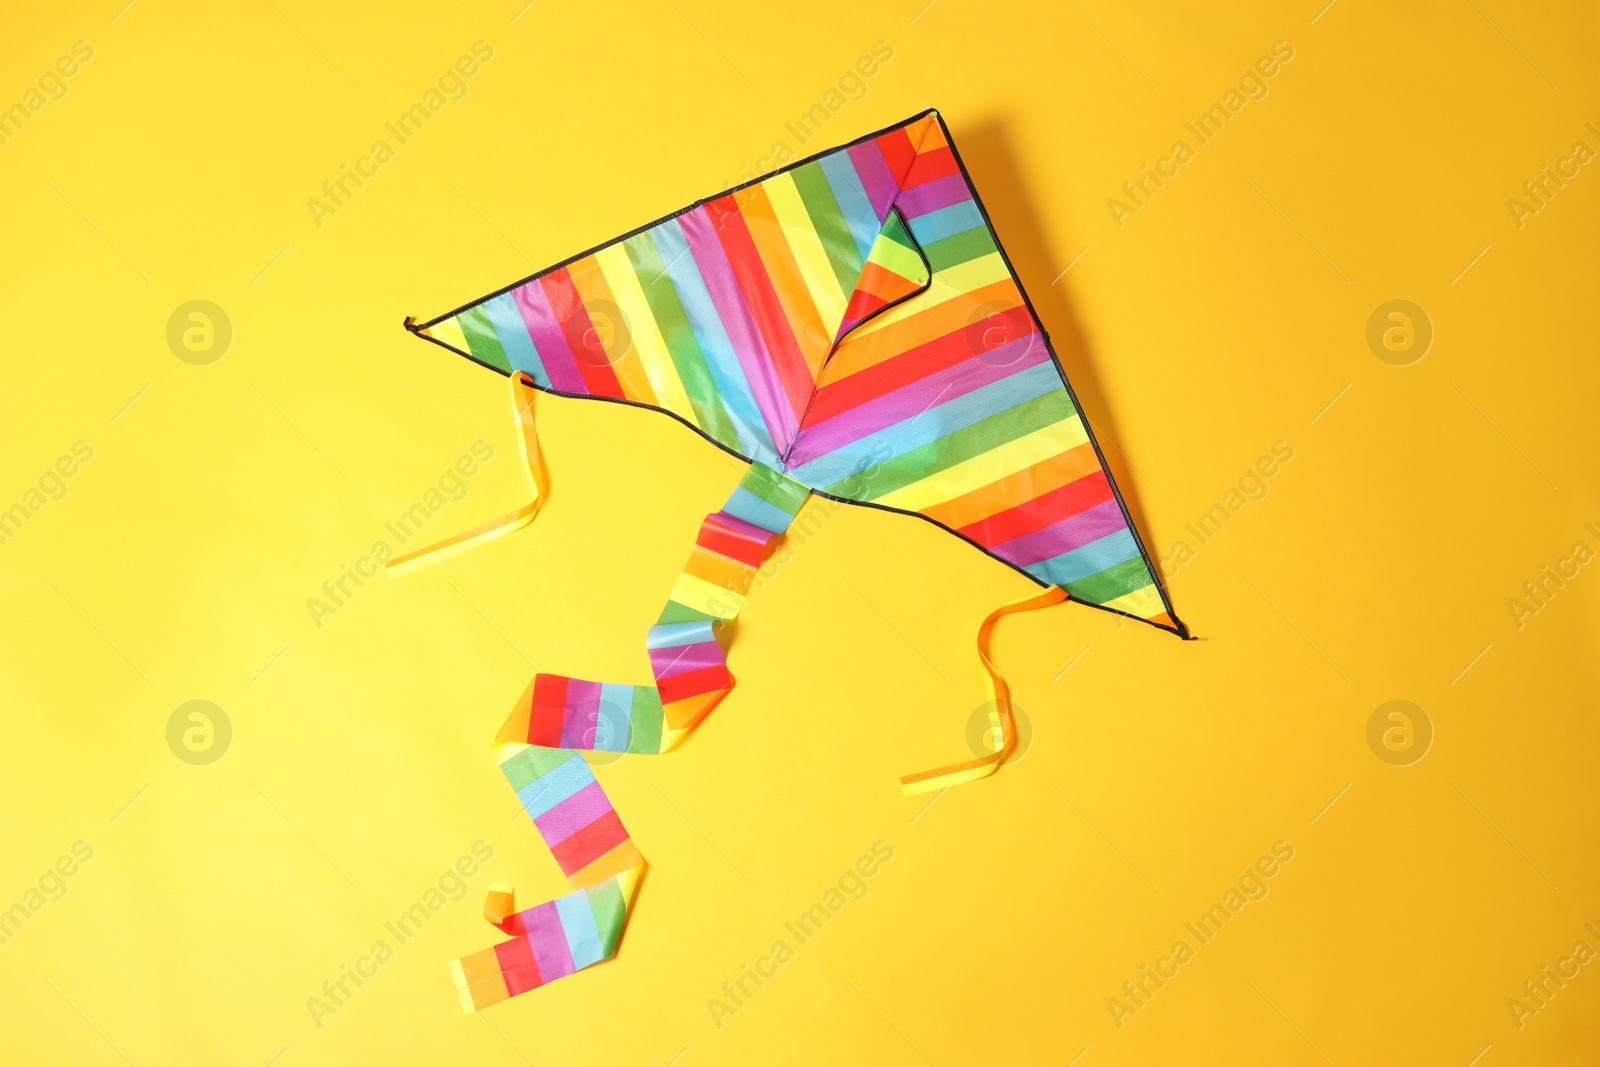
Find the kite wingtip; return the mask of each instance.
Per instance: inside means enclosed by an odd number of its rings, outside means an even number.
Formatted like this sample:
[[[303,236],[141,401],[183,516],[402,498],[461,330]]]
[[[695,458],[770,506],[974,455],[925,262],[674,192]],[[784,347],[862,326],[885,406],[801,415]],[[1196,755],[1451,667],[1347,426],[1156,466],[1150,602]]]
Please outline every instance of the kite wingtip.
[[[1158,627],[1173,633],[1186,641],[1196,639],[1191,633],[1186,624],[1176,618],[1169,612],[1163,612],[1157,615],[1150,617],[1146,620]]]
[[[417,320],[415,316],[407,315],[403,320],[403,327],[409,332],[416,334],[426,335],[424,329],[418,325]]]

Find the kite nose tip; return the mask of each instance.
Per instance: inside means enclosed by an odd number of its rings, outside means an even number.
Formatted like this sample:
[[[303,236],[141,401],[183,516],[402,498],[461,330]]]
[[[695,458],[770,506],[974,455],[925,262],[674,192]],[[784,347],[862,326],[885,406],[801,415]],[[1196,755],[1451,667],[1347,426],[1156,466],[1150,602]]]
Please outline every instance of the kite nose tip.
[[[404,318],[403,323],[404,328],[411,333],[423,336],[428,336],[426,329],[419,326],[415,316],[408,315]]]

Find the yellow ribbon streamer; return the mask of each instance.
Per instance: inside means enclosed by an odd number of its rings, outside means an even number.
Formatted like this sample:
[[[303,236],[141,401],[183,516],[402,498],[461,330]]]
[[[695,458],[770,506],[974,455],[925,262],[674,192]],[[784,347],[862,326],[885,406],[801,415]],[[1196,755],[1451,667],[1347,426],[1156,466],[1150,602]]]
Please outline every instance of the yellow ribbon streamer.
[[[980,625],[976,643],[979,657],[987,675],[987,686],[991,702],[995,706],[1001,733],[1001,741],[996,751],[969,761],[905,776],[901,779],[903,792],[908,795],[938,790],[991,775],[1011,752],[1015,738],[1015,728],[1008,687],[988,655],[989,637],[995,623],[1003,616],[1037,609],[1069,599],[1069,594],[1060,586],[1052,586],[1041,594],[995,610]]]
[[[533,520],[547,492],[545,474],[535,426],[533,407],[537,393],[532,378],[524,372],[516,371],[509,378],[512,405],[522,429],[519,444],[524,468],[527,472],[533,500],[519,510],[492,520],[433,545],[390,559],[386,564],[387,570],[395,576],[435,563],[525,527]]]

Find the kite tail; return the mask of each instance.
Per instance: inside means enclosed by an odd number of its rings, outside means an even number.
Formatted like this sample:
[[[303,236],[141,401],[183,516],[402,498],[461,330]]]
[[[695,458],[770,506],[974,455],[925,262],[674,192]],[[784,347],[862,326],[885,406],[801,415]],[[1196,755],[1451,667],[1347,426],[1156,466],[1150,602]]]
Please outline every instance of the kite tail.
[[[533,378],[524,372],[516,371],[509,378],[511,403],[520,427],[519,446],[524,468],[528,475],[532,497],[531,502],[518,510],[468,530],[436,544],[388,560],[385,565],[391,576],[397,577],[420,567],[436,563],[527,526],[536,515],[546,494],[546,478],[534,420],[533,405],[537,394]]]
[[[1009,755],[1015,740],[1015,727],[1008,686],[990,658],[988,650],[989,639],[995,623],[1005,615],[1034,610],[1070,599],[1070,594],[1059,586],[1051,586],[1042,593],[991,612],[980,625],[977,640],[977,651],[986,676],[994,750],[975,759],[902,777],[902,790],[907,795],[943,789],[993,774]]]
[[[512,938],[451,963],[451,974],[464,1010],[477,1011],[613,956],[646,864],[580,751],[659,753],[676,746],[735,684],[714,630],[736,617],[772,544],[786,531],[810,492],[804,486],[762,465],[751,465],[723,508],[704,519],[693,551],[646,643],[656,683],[648,685],[602,683],[539,673],[517,703],[492,745],[493,755],[575,891],[519,912],[511,886],[495,883],[485,902],[485,918]],[[512,376],[512,399],[523,429],[522,448],[535,500],[528,506],[436,545],[389,561],[390,571],[401,572],[444,559],[530,523],[545,493],[545,479],[533,423],[531,382],[520,374]]]

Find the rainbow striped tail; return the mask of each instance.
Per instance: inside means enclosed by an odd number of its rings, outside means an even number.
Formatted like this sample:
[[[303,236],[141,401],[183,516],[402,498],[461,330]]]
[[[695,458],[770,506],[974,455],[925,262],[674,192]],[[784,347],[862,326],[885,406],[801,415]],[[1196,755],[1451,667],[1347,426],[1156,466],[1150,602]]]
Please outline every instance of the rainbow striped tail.
[[[735,684],[714,634],[717,623],[735,618],[770,547],[786,531],[810,492],[805,487],[765,466],[752,465],[722,509],[704,519],[693,551],[647,641],[655,685],[601,683],[539,673],[496,737],[493,749],[499,765],[575,891],[519,912],[510,886],[494,885],[486,903],[485,917],[512,939],[453,962],[450,969],[465,1011],[479,1010],[613,956],[646,863],[580,751],[661,753],[677,745]]]

